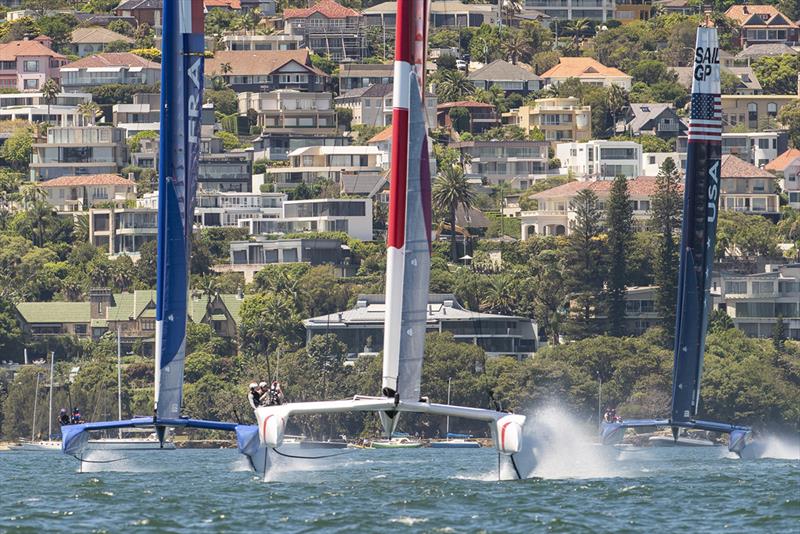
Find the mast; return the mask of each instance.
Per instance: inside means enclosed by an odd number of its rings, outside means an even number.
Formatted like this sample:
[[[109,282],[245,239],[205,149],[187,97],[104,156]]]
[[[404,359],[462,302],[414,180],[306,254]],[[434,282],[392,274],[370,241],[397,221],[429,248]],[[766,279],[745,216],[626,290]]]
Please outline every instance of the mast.
[[[52,438],[52,423],[53,417],[52,413],[53,409],[53,389],[54,367],[54,351],[51,351],[50,366],[50,376],[49,399],[49,409],[48,432],[48,436],[47,441],[50,441]]]
[[[121,377],[121,327],[118,323],[117,328],[117,362],[118,402],[118,420],[121,421],[122,419],[122,400]],[[122,430],[121,427],[118,431],[118,438],[122,439]]]
[[[37,371],[35,392],[34,399],[34,405],[32,426],[31,433],[31,442],[33,442],[35,438],[36,418],[37,413],[38,395],[38,389],[41,377],[41,373]]]
[[[705,26],[698,27],[693,72],[691,115],[689,125],[680,260],[674,353],[673,397],[671,422],[685,422],[693,420],[698,410],[705,341],[710,307],[710,287],[717,226],[721,171],[721,103],[719,50],[717,33],[707,13]]]
[[[158,419],[172,419],[180,417],[181,412],[187,314],[187,303],[191,237],[197,174],[199,159],[203,72],[203,0],[173,0],[163,3],[163,25],[160,144],[156,321],[155,349],[156,363],[154,417]],[[157,425],[159,436],[163,437],[164,427]]]

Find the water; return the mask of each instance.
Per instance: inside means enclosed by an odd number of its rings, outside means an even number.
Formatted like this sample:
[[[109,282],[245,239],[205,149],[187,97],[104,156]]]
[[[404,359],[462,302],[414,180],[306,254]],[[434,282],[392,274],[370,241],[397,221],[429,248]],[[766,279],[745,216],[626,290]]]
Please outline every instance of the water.
[[[798,532],[800,528],[800,460],[794,459],[742,460],[731,458],[723,447],[613,450],[588,444],[566,455],[584,454],[588,461],[564,461],[560,473],[556,454],[542,466],[541,479],[497,483],[497,454],[491,449],[463,450],[428,449],[396,450],[358,450],[338,458],[304,462],[298,469],[282,469],[267,483],[248,471],[235,450],[126,451],[124,461],[85,465],[89,473],[77,474],[78,461],[52,452],[0,452],[0,531],[125,531],[133,528],[163,532],[217,531],[342,532],[505,532],[692,531],[739,531]],[[106,451],[101,459],[119,459],[122,455]]]

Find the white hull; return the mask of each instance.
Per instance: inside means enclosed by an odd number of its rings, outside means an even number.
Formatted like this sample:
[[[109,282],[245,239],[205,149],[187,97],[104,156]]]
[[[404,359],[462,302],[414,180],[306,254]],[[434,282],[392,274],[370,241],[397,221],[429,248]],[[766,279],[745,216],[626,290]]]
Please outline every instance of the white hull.
[[[21,442],[13,446],[10,450],[17,451],[60,451],[61,447],[61,441],[39,441],[37,442]]]

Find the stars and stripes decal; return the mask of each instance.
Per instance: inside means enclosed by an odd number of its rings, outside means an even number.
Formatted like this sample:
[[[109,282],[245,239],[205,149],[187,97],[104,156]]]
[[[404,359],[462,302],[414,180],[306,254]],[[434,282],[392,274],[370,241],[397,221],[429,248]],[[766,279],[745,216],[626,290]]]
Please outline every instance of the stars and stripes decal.
[[[689,120],[688,142],[697,141],[717,143],[721,143],[722,124],[721,115],[721,98],[720,94],[714,94],[694,93],[691,97],[691,116]]]

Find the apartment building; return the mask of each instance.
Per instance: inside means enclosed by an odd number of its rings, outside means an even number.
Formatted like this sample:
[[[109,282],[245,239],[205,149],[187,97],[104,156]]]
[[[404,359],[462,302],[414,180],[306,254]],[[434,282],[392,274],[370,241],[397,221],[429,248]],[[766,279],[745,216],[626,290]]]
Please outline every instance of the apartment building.
[[[32,156],[30,166],[30,176],[32,181],[44,181],[63,176],[117,174],[128,164],[128,154],[125,131],[119,128],[104,126],[90,126],[86,127],[52,127],[47,129],[46,142],[35,142],[32,146]]]
[[[100,204],[111,204],[124,205],[128,202],[136,201],[136,182],[111,174],[101,174],[99,175],[63,176],[46,181],[40,184],[46,194],[46,199],[58,212],[82,212]]]
[[[285,234],[305,232],[344,232],[356,239],[370,242],[373,238],[372,199],[364,199],[348,198],[346,199],[313,199],[283,202],[283,212],[280,218],[263,217],[239,220],[239,226],[247,228],[250,235],[269,234]]]
[[[571,78],[577,78],[581,83],[606,87],[615,85],[630,92],[633,78],[616,68],[606,66],[591,57],[561,57],[558,64],[540,75],[544,84],[556,86]]]
[[[222,43],[225,50],[234,51],[284,51],[300,49],[303,41],[302,36],[296,35],[289,35],[281,33],[276,33],[264,35],[260,34],[240,33],[226,33],[222,38]]]
[[[614,19],[618,20],[623,24],[629,24],[633,22],[649,20],[656,12],[656,8],[652,0],[615,0],[614,13]]]
[[[252,109],[257,115],[257,124],[262,128],[262,133],[283,133],[287,134],[302,133],[322,135],[331,135],[336,133],[336,113],[334,109],[332,95],[327,92],[315,92],[311,93],[294,90],[278,90],[270,92],[260,93],[246,92],[238,94],[239,104],[239,115],[245,115]]]
[[[631,178],[641,176],[642,166],[642,146],[638,143],[631,141],[592,140],[584,143],[560,143],[556,145],[556,158],[560,159],[562,172],[574,174],[579,179],[588,179],[613,180],[618,174]]]
[[[779,43],[789,45],[796,45],[800,39],[800,26],[780,12],[775,6],[762,4],[746,4],[744,5],[733,5],[726,11],[725,16],[737,23],[740,28],[739,33],[739,46],[743,48],[753,44]]]
[[[367,53],[366,37],[362,29],[361,14],[356,10],[345,7],[333,0],[321,0],[317,3],[307,8],[287,8],[283,10],[284,30],[286,34],[303,37],[304,45],[321,55],[327,55],[336,61],[349,60],[360,61]]]
[[[570,182],[533,195],[531,198],[537,201],[538,205],[536,210],[521,212],[522,239],[526,239],[533,235],[570,235],[576,216],[572,203],[577,193],[585,189],[591,190],[598,196],[601,209],[604,209],[611,191],[613,180],[591,180]],[[635,225],[643,230],[650,218],[651,200],[657,189],[655,177],[639,177],[627,181]]]
[[[369,126],[389,126],[392,120],[393,99],[392,101],[393,89],[392,84],[379,84],[348,91],[335,99],[335,107],[344,107],[352,110],[352,125],[362,124]],[[432,125],[436,123],[437,100],[435,93],[427,93],[425,99],[425,108],[427,124]]]
[[[437,0],[430,3],[429,12],[429,22],[431,28],[456,28],[479,27],[484,24],[495,25],[498,21],[498,10],[490,4],[466,4],[457,0]],[[397,1],[390,1],[377,4],[362,10],[362,25],[367,26],[374,26],[394,30],[396,25]]]
[[[788,132],[784,130],[767,130],[756,132],[730,132],[722,134],[722,155],[731,154],[758,167],[763,167],[787,150],[789,142]],[[685,153],[687,148],[687,137],[682,136],[677,139],[677,151]]]
[[[89,212],[89,241],[109,255],[116,255],[125,254],[137,258],[144,243],[157,241],[157,226],[158,210],[151,208],[138,208],[116,207],[113,208],[92,208]]]
[[[48,79],[59,81],[61,76],[59,70],[67,61],[66,57],[52,50],[52,40],[45,36],[39,36],[32,40],[22,40],[12,41],[0,45],[0,89],[39,92]]]
[[[800,149],[795,148],[786,151],[765,166],[765,170],[775,173],[778,177],[782,179],[781,184],[782,189],[787,193],[789,206],[796,210],[800,210]]]
[[[542,84],[541,78],[530,70],[517,65],[498,59],[473,72],[469,73],[468,78],[477,89],[489,89],[494,86],[500,87],[507,95],[511,93],[518,93],[524,96],[541,88]]]
[[[295,239],[271,239],[260,236],[256,236],[249,241],[233,241],[230,245],[230,264],[214,266],[214,270],[218,272],[243,272],[246,284],[252,282],[254,275],[266,265],[277,263],[307,263],[313,266],[324,265],[330,265],[334,270],[337,276],[352,276],[357,272],[358,266],[352,262],[351,250],[338,239],[299,238]]]
[[[339,65],[339,69],[338,76],[340,93],[344,93],[353,89],[358,89],[368,87],[372,85],[391,84],[393,79],[393,65],[389,64],[374,64],[344,63]]]
[[[736,327],[752,337],[771,337],[778,320],[782,320],[785,326],[787,338],[800,341],[800,263],[777,266],[770,266],[767,272],[747,276],[722,274],[720,284],[721,290],[717,306],[725,309]]]
[[[92,94],[85,93],[73,94],[61,93],[50,103],[46,102],[42,93],[9,93],[0,95],[0,120],[23,120],[35,123],[46,123],[57,126],[89,126],[94,125],[96,117],[83,114],[78,109],[79,104],[92,101]]]
[[[138,93],[133,95],[133,102],[129,104],[123,103],[112,105],[112,115],[114,124],[118,127],[125,129],[129,137],[143,131],[160,131],[160,94],[152,93]]]
[[[297,49],[299,50],[271,51],[256,50],[252,51],[217,51],[212,58],[207,58],[205,62],[204,73],[208,80],[219,77],[236,92],[265,92],[281,89],[293,89],[310,92],[319,92],[328,89],[329,75],[312,66],[308,49]]]
[[[452,128],[453,124],[450,115],[450,111],[455,108],[463,108],[469,113],[469,125],[468,132],[475,134],[479,134],[489,129],[499,126],[500,120],[495,107],[491,104],[473,101],[457,101],[437,105],[437,121],[438,125],[443,127]]]
[[[494,185],[505,183],[515,188],[526,190],[534,182],[537,177],[542,178],[548,171],[548,155],[549,143],[542,141],[469,141],[450,144],[452,148],[459,150],[466,175],[470,177],[479,177],[484,184]]]
[[[738,125],[744,125],[747,129],[758,131],[777,127],[777,115],[782,107],[797,100],[799,95],[721,95],[722,111],[723,133],[729,132]]]
[[[538,348],[538,325],[529,318],[482,313],[464,309],[453,294],[429,294],[426,327],[427,332],[451,332],[456,341],[480,346],[489,357],[507,355],[523,358],[532,356]],[[375,355],[383,348],[385,297],[381,295],[358,295],[354,308],[327,315],[309,318],[303,321],[306,331],[307,344],[315,335],[334,334],[347,346],[348,357],[354,359],[362,355]]]
[[[237,149],[229,151],[225,150],[222,139],[215,137],[210,138],[201,138],[201,150],[199,158],[199,167],[197,181],[199,187],[208,191],[223,191],[246,192],[252,191],[253,149]]]
[[[551,21],[555,19],[562,21],[578,19],[584,18],[592,20],[605,22],[611,19],[615,18],[615,0],[525,0],[525,6],[534,9],[547,15]]]
[[[128,84],[153,85],[160,82],[161,68],[160,64],[150,61],[132,53],[125,52],[123,53],[104,53],[92,55],[67,64],[61,67],[61,84],[65,92],[81,92],[101,85],[114,84]]]
[[[529,132],[535,129],[541,130],[545,136],[545,140],[549,141],[553,147],[556,143],[573,141],[578,142],[589,140],[591,136],[591,106],[580,105],[580,99],[573,97],[566,98],[550,98],[536,99],[533,105],[527,105],[503,114],[503,123],[516,125]]]
[[[265,181],[275,183],[277,188],[284,189],[292,188],[301,183],[311,184],[320,179],[325,179],[341,185],[344,177],[351,175],[373,185],[381,179],[384,171],[381,165],[382,154],[376,146],[315,146],[300,148],[288,154],[290,166],[266,168]]]
[[[720,209],[740,212],[752,215],[761,215],[776,220],[780,215],[780,208],[779,197],[775,188],[774,176],[766,170],[757,167],[733,155],[722,155],[721,176]]]
[[[250,218],[279,218],[282,214],[282,204],[287,198],[285,193],[219,191],[197,190],[194,214],[194,224],[203,227],[238,227],[240,220]],[[144,194],[137,202],[137,207],[143,208],[158,209],[158,191]]]

